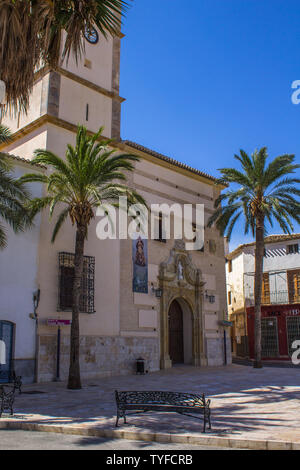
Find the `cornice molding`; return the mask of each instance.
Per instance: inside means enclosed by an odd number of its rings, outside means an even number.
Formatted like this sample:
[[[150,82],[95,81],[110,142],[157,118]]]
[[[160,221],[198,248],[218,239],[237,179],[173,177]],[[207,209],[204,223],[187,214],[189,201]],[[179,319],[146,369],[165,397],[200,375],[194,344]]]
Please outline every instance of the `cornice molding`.
[[[122,141],[112,140],[110,145],[127,153],[135,154],[152,163],[179,173],[217,188],[222,189],[222,187],[215,184],[215,181],[208,177],[205,177],[202,173],[198,174],[196,170],[181,164],[172,159],[169,160],[166,156],[164,160],[144,150],[134,148],[126,143],[126,141]],[[57,117],[47,114],[45,114],[16,132],[11,137],[10,144],[15,142],[29,134],[35,130],[46,124],[51,124],[69,131],[75,133],[77,132],[77,125],[74,124]],[[0,147],[0,152],[8,146],[3,143]],[[111,140],[110,137],[102,136],[103,139]],[[89,134],[95,134],[91,130],[87,130]]]
[[[59,67],[53,71],[59,73],[60,75],[65,77],[78,83],[96,92],[112,99],[122,104],[126,99],[120,96],[116,93],[106,89],[105,88],[95,84],[94,83],[79,76],[61,67]],[[52,71],[49,67],[48,66],[42,68],[36,72],[35,77],[35,84],[41,79],[48,73]]]

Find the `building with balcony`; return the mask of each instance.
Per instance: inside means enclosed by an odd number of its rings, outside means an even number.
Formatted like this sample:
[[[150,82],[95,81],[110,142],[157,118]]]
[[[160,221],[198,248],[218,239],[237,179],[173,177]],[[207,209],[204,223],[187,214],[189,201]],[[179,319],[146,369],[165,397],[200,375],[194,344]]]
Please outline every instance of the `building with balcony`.
[[[293,351],[292,346],[293,341],[300,338],[300,233],[290,235],[272,235],[265,238],[265,249],[262,292],[262,355],[264,359],[272,359],[289,360]],[[235,356],[253,358],[254,354],[254,282],[255,260],[255,243],[247,243],[239,246],[226,256],[226,274],[228,311],[230,319],[233,323],[231,335],[232,343],[232,351]]]

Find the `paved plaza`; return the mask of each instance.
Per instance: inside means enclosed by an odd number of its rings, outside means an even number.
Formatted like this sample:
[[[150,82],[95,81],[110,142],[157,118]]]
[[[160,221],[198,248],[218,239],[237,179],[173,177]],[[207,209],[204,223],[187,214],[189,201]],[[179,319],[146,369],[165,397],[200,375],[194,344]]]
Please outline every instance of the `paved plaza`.
[[[75,391],[67,390],[65,383],[54,383],[23,385],[24,394],[16,396],[14,418],[4,414],[0,422],[0,426],[5,426],[8,421],[13,426],[27,423],[28,429],[38,423],[57,431],[97,436],[97,430],[104,435],[125,438],[140,439],[151,441],[159,440],[194,444],[205,443],[202,438],[213,437],[217,446],[219,437],[226,447],[226,439],[257,441],[280,441],[285,449],[286,443],[295,442],[294,448],[300,448],[300,369],[280,368],[271,368],[255,369],[246,366],[234,364],[228,367],[206,368],[197,368],[186,366],[181,366],[143,376],[122,376],[90,380],[83,384],[83,389]],[[212,430],[202,435],[202,421],[173,413],[148,413],[129,416],[127,425],[122,424],[115,433],[115,416],[116,412],[114,392],[116,390],[159,390],[204,393],[211,399],[212,417]]]

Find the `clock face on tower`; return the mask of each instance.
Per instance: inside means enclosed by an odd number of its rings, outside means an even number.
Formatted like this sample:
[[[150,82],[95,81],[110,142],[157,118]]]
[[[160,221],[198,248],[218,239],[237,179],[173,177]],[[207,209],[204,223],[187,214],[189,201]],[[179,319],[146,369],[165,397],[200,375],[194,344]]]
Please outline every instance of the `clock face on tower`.
[[[90,28],[87,27],[84,34],[85,38],[88,42],[92,44],[96,44],[98,42],[99,38],[99,37],[98,33],[96,29],[92,27]]]

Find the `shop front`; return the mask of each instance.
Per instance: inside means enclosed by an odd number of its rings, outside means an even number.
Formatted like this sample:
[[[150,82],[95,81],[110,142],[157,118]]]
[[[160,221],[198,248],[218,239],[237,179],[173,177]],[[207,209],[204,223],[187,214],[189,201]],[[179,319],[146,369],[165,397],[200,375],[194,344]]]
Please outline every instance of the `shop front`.
[[[290,360],[292,355],[295,350],[292,346],[295,340],[300,340],[300,304],[290,304],[288,305],[278,305],[262,306],[262,318],[261,322],[262,338],[262,359],[267,360]],[[255,323],[254,306],[247,308],[247,323],[249,347],[249,355],[252,360],[254,357],[254,347]]]

